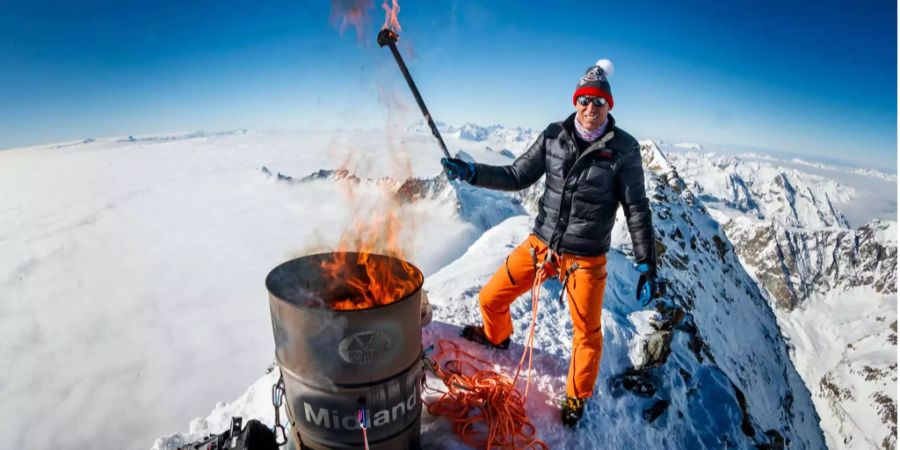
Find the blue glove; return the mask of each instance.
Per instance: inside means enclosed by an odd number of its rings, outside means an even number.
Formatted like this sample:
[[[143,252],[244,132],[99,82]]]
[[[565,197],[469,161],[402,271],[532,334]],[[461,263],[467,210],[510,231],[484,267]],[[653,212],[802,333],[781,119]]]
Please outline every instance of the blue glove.
[[[636,264],[635,269],[641,274],[639,278],[636,293],[636,299],[644,306],[648,305],[654,298],[662,297],[665,293],[665,281],[658,278],[656,274],[656,268],[646,263]]]
[[[455,158],[448,159],[446,158],[441,158],[441,163],[447,175],[448,179],[453,180],[459,179],[470,183],[475,177],[475,167],[474,163]]]

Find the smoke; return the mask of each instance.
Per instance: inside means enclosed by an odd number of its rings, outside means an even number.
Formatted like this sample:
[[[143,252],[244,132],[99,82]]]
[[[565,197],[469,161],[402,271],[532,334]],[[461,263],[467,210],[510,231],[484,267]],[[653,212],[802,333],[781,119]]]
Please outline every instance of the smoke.
[[[385,112],[385,151],[371,156],[355,149],[348,143],[335,140],[327,151],[337,159],[337,170],[354,175],[372,171],[373,166],[383,166],[387,162],[388,178],[382,182],[361,182],[356,176],[333,180],[339,189],[342,204],[348,209],[348,221],[340,226],[340,237],[336,247],[330,246],[315,237],[307,242],[301,253],[329,250],[376,253],[407,259],[413,248],[417,219],[412,210],[398,200],[396,182],[402,182],[413,175],[412,163],[402,144],[405,123],[409,123],[408,96],[386,87],[388,82],[376,78],[378,99]],[[365,42],[372,24],[370,13],[374,8],[373,0],[331,0],[330,23],[343,34],[348,28],[353,27],[360,42]],[[383,28],[388,28],[395,32],[401,31],[398,16],[400,8],[397,0],[384,0],[381,6],[385,14]],[[391,55],[385,50],[385,62],[390,65]],[[391,80],[396,81],[396,72],[391,72]]]
[[[374,4],[372,0],[331,0],[330,23],[339,31],[342,36],[348,28],[352,26],[356,31],[357,39],[361,44],[367,41],[364,36],[369,35],[368,31],[371,24],[371,19],[368,12],[374,8]]]

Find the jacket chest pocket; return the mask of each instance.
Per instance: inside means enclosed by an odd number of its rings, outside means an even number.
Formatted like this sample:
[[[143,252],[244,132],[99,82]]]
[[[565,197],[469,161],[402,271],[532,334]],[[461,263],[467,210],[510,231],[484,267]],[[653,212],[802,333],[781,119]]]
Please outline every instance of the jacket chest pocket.
[[[586,169],[583,173],[582,183],[587,186],[592,190],[597,190],[605,192],[611,190],[615,173],[615,161],[597,158],[592,158]]]

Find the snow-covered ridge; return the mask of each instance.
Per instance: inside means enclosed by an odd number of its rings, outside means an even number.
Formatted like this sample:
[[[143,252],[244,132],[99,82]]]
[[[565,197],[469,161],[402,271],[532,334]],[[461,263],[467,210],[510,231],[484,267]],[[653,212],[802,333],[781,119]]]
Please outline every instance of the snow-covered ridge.
[[[147,142],[151,143],[158,142],[167,142],[212,137],[227,136],[239,134],[246,134],[251,131],[247,129],[232,130],[213,132],[198,131],[178,134],[144,135],[130,135],[125,138],[118,139],[117,142],[127,142],[131,143],[140,142]]]
[[[830,448],[892,448],[896,445],[897,331],[897,222],[890,220],[873,219],[854,230],[837,220],[844,216],[836,205],[841,184],[820,174],[809,174],[780,166],[774,158],[736,157],[688,152],[684,154],[671,154],[678,165],[690,166],[687,183],[703,195],[698,196],[721,223],[747,271],[751,273],[773,305],[782,331],[789,340],[792,359],[811,392]],[[834,172],[847,169],[794,159],[795,165]],[[846,190],[844,202],[864,200],[851,190]],[[773,199],[782,201],[779,208],[760,207],[760,202],[771,203]],[[774,195],[789,189],[806,195]],[[877,178],[885,178],[867,171],[858,173]],[[815,196],[824,191],[824,199]]]
[[[245,129],[235,129],[231,130],[213,131],[209,132],[200,130],[190,132],[186,132],[151,134],[138,134],[123,136],[93,138],[93,137],[69,141],[46,144],[41,144],[27,147],[12,149],[0,149],[0,151],[14,151],[48,149],[56,150],[61,149],[76,149],[79,147],[91,147],[116,145],[126,143],[152,143],[173,142],[204,138],[211,138],[236,135],[251,134],[256,131]]]
[[[705,146],[699,143],[686,142],[678,143],[673,143],[662,140],[654,140],[659,146],[667,151],[703,153],[712,156],[721,156],[730,155],[747,161],[764,161],[788,167],[793,166],[808,167],[838,173],[862,175],[882,179],[888,181],[897,181],[897,172],[891,173],[869,167],[859,167],[857,163],[850,161],[842,162],[835,160],[827,160],[832,162],[817,161],[811,156],[792,156],[796,154],[780,152],[767,153],[763,150],[747,151],[741,151],[721,145]]]
[[[864,168],[851,169],[852,173],[866,176],[870,176],[880,178],[888,181],[897,182],[897,174],[891,174],[880,171],[875,169]]]
[[[674,162],[697,195],[701,196],[708,205],[721,205],[723,214],[728,215],[730,210],[739,215],[750,215],[760,220],[773,221],[787,227],[830,227],[849,228],[849,222],[835,205],[841,202],[848,202],[857,196],[856,191],[851,187],[826,177],[779,166],[769,162],[746,161],[739,157],[719,155],[712,153],[682,152],[670,152],[666,155]]]
[[[458,139],[462,140],[480,142],[486,141],[518,143],[533,141],[540,132],[528,128],[516,127],[506,127],[498,124],[486,126],[482,126],[471,123],[466,123],[461,126],[457,127],[446,124],[442,122],[437,122],[436,125],[444,138]],[[426,134],[430,135],[430,130],[425,122],[417,122],[407,127],[408,132],[416,134]]]
[[[431,177],[409,177],[403,180],[388,177],[374,178],[362,178],[345,169],[321,169],[303,177],[295,177],[277,172],[273,174],[265,165],[260,170],[264,176],[277,182],[302,185],[312,183],[345,183],[353,185],[353,189],[364,186],[382,190],[392,197],[391,207],[425,201],[438,202],[444,205],[452,204],[460,220],[473,226],[472,232],[466,233],[467,242],[472,242],[482,233],[508,218],[526,213],[521,200],[502,192],[481,190],[468,185],[449,181],[442,173]],[[454,256],[461,254],[457,249]]]
[[[783,332],[791,339],[792,356],[798,369],[811,390],[831,448],[893,448],[896,442],[896,411],[897,361],[896,357],[897,273],[896,222],[873,221],[856,230],[787,228],[774,223],[762,224],[737,218],[730,221],[724,226],[746,266],[766,292],[775,306]]]
[[[683,142],[685,143],[679,143],[673,144],[674,147],[691,150],[698,151],[703,151],[703,148],[701,144],[695,143]]]
[[[779,308],[789,311],[801,305],[814,295],[838,294],[859,286],[871,287],[877,295],[897,295],[897,253],[896,238],[892,241],[884,239],[885,232],[892,229],[896,230],[896,223],[875,220],[855,230],[787,228],[775,223],[763,224],[735,218],[724,225],[730,238],[740,244],[738,252],[752,269],[756,277],[771,295]]]

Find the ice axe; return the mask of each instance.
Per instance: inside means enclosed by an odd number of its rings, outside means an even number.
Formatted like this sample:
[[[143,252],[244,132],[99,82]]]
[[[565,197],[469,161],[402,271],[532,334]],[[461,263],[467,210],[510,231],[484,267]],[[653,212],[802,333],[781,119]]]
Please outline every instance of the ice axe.
[[[396,46],[399,36],[397,33],[388,28],[384,28],[379,33],[377,37],[377,42],[381,47],[388,46],[390,49],[409,87],[412,92],[419,107],[430,128],[433,135],[437,140],[445,157],[448,159],[452,158],[433,119],[430,114],[417,88],[401,55]]]

